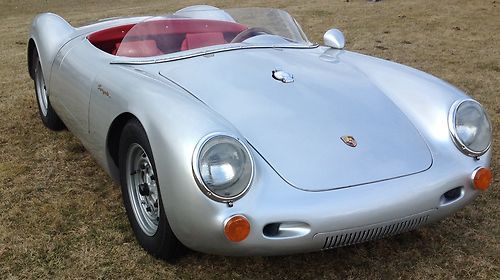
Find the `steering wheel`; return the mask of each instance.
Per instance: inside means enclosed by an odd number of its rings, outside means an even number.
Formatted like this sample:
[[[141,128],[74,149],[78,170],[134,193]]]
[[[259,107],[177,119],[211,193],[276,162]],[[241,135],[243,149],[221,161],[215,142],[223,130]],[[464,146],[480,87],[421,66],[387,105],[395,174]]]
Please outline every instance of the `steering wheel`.
[[[265,28],[259,27],[253,27],[245,30],[236,35],[232,41],[229,43],[239,43],[251,37],[267,34],[273,34],[271,31]]]

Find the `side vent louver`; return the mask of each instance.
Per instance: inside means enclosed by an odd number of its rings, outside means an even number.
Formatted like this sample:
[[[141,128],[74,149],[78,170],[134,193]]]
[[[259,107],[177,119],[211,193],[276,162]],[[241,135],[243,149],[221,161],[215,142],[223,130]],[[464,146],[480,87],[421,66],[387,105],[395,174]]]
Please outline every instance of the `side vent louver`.
[[[325,238],[324,244],[322,250],[345,246],[386,237],[404,232],[413,230],[427,222],[429,215],[424,215],[426,216],[415,217],[394,223],[381,226],[376,226],[362,230],[352,231],[344,231],[341,233],[330,235]]]

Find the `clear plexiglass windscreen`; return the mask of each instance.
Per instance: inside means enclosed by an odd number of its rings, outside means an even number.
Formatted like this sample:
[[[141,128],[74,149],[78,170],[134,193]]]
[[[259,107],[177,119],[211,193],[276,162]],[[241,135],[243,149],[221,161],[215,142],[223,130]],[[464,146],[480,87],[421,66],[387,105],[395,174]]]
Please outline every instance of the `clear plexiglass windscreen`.
[[[222,49],[232,44],[239,44],[247,46],[283,46],[312,45],[307,39],[297,22],[285,11],[276,9],[258,8],[244,8],[223,10],[208,6],[195,6],[180,10],[173,14],[149,18],[132,26],[120,42],[116,44],[115,55],[129,57],[149,57],[209,47],[213,49]]]

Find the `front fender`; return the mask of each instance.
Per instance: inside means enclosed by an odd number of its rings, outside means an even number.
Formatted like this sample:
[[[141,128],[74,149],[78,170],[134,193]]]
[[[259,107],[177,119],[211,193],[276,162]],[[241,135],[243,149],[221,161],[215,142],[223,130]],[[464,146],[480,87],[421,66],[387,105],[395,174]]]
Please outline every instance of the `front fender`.
[[[471,99],[464,92],[452,85],[436,77],[413,68],[396,63],[373,57],[351,52],[343,52],[341,57],[365,74],[367,78],[391,99],[410,120],[426,140],[435,160],[453,160],[457,164],[476,160],[470,157],[460,153],[455,146],[451,137],[448,126],[448,117],[451,106],[456,100]],[[491,158],[491,149],[477,161],[477,165],[488,166]],[[461,155],[456,157],[457,153]]]
[[[116,167],[106,148],[107,136],[111,125],[115,118],[124,113],[132,114],[140,121],[146,132],[152,149],[158,174],[158,179],[165,209],[174,233],[186,232],[190,230],[182,228],[185,224],[181,221],[191,213],[179,213],[176,208],[179,202],[192,204],[193,216],[196,211],[198,202],[216,208],[225,206],[207,198],[199,189],[194,178],[192,168],[192,158],[195,147],[202,138],[208,134],[215,132],[224,132],[241,137],[237,130],[229,123],[201,102],[184,90],[165,79],[143,72],[130,66],[110,65],[113,69],[109,69],[97,77],[92,93],[90,108],[90,127],[95,150],[92,152],[100,164],[117,180],[117,171]]]

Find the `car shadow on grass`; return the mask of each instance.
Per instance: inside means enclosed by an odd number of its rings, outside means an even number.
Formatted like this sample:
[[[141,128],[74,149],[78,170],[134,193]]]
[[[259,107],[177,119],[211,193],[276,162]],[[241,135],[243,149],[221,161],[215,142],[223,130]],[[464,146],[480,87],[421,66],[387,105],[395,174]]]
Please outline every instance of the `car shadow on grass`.
[[[419,278],[414,269],[420,266],[424,267],[430,263],[435,262],[434,266],[446,266],[447,256],[455,253],[455,248],[450,248],[442,237],[445,233],[448,239],[458,239],[462,236],[460,232],[451,233],[446,230],[444,226],[437,223],[412,231],[383,239],[319,252],[282,256],[246,257],[234,257],[216,256],[190,251],[175,264],[180,275],[206,275],[213,275],[222,278],[281,279],[347,279],[362,276],[370,279]],[[440,270],[436,269],[433,273],[437,277],[446,275],[439,275]],[[422,277],[429,274],[422,271]]]

